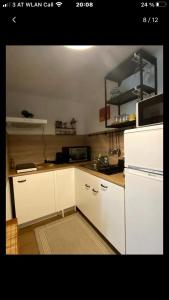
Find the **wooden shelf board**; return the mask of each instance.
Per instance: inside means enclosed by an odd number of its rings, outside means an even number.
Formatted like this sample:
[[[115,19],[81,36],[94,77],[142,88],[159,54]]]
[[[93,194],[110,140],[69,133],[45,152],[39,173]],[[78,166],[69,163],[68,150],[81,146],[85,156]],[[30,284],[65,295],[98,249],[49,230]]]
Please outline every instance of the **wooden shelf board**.
[[[128,121],[129,125],[126,124],[128,122],[125,122],[125,126],[125,128],[123,123],[123,126],[119,127],[121,126],[117,127],[113,127],[111,124],[109,127],[109,125],[105,128],[110,128],[110,130],[100,131],[98,132],[94,132],[87,135],[89,136],[93,136],[98,135],[107,134],[115,132],[120,132],[126,130],[124,129],[129,129],[131,126],[131,128],[135,128],[135,126],[136,122],[134,121]]]
[[[110,125],[109,124],[109,128],[127,128],[125,127],[135,126],[136,124],[136,120],[132,120],[134,121],[127,121],[118,123],[114,123]]]

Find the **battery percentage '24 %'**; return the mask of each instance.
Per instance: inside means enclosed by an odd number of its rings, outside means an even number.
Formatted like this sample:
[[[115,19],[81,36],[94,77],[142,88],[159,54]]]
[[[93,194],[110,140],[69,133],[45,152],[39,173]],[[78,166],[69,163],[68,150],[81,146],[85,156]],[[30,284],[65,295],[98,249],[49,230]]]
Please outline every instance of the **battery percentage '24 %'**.
[[[141,2],[140,4],[141,8],[147,8],[145,7],[150,8],[154,8],[159,7],[159,8],[163,7],[163,8],[167,6],[167,2],[165,1],[159,1],[157,2]]]

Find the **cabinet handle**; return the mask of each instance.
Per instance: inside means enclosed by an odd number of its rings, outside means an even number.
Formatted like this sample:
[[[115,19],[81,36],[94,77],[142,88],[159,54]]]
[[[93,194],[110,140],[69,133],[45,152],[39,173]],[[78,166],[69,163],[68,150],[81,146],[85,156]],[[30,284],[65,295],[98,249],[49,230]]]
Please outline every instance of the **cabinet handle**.
[[[106,188],[108,188],[108,186],[103,186],[105,185],[101,184],[101,187]]]
[[[19,180],[16,182],[21,183],[26,182],[26,178],[25,180]]]
[[[92,191],[96,193],[98,193],[98,191],[96,191],[93,187]]]
[[[90,188],[90,186],[86,184],[85,183],[85,187]]]

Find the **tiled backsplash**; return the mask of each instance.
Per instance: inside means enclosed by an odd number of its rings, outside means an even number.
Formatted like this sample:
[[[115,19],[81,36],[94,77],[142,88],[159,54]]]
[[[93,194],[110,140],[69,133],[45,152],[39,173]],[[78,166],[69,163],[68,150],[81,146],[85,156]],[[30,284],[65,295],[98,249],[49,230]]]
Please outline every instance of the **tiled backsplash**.
[[[110,164],[114,164],[117,163],[119,157],[120,158],[122,158],[124,155],[124,136],[123,132],[119,132],[117,133],[111,133],[95,135],[91,136],[87,136],[86,139],[87,144],[92,147],[92,159],[94,159],[99,153],[102,154],[109,154],[109,162]],[[116,148],[120,148],[121,154],[118,158],[118,155],[117,154],[113,155],[110,154],[110,150],[114,149]]]
[[[45,159],[50,160],[55,160],[56,152],[60,152],[63,146],[78,146],[86,144],[86,137],[83,135],[68,136],[62,135],[55,136],[53,135],[44,135],[46,136],[38,135],[8,135],[8,147],[9,159],[13,159],[15,164],[32,162],[37,163],[43,163]]]
[[[108,153],[110,149],[114,148],[119,147],[121,151],[121,157],[125,156],[124,155],[124,145],[123,132],[118,133],[112,133],[95,135],[91,136],[81,135],[70,136],[60,135],[56,136],[52,135],[44,135],[46,136],[38,135],[7,135],[8,147],[8,153],[9,159],[13,159],[15,164],[32,162],[37,163],[43,163],[45,159],[50,160],[55,160],[56,152],[60,152],[63,146],[78,146],[87,145],[91,146],[92,152],[92,159],[100,153],[103,154]],[[116,163],[118,159],[118,155],[109,155],[109,161],[111,164]]]

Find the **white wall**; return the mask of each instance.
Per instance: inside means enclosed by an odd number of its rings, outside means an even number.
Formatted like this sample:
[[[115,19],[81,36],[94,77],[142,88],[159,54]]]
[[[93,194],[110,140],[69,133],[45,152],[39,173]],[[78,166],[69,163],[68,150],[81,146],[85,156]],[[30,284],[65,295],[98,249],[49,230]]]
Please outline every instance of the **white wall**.
[[[45,134],[55,134],[55,121],[58,120],[66,122],[70,122],[73,117],[78,121],[76,125],[77,127],[77,134],[84,134],[86,131],[86,105],[81,103],[60,100],[52,98],[48,98],[30,94],[26,94],[14,92],[7,92],[6,99],[6,112],[7,116],[21,117],[20,111],[27,110],[33,113],[35,118],[40,119],[47,119],[48,123],[45,127]],[[42,130],[37,128],[31,129],[15,129],[9,128],[11,129],[7,129],[8,133],[24,134],[41,134]]]

